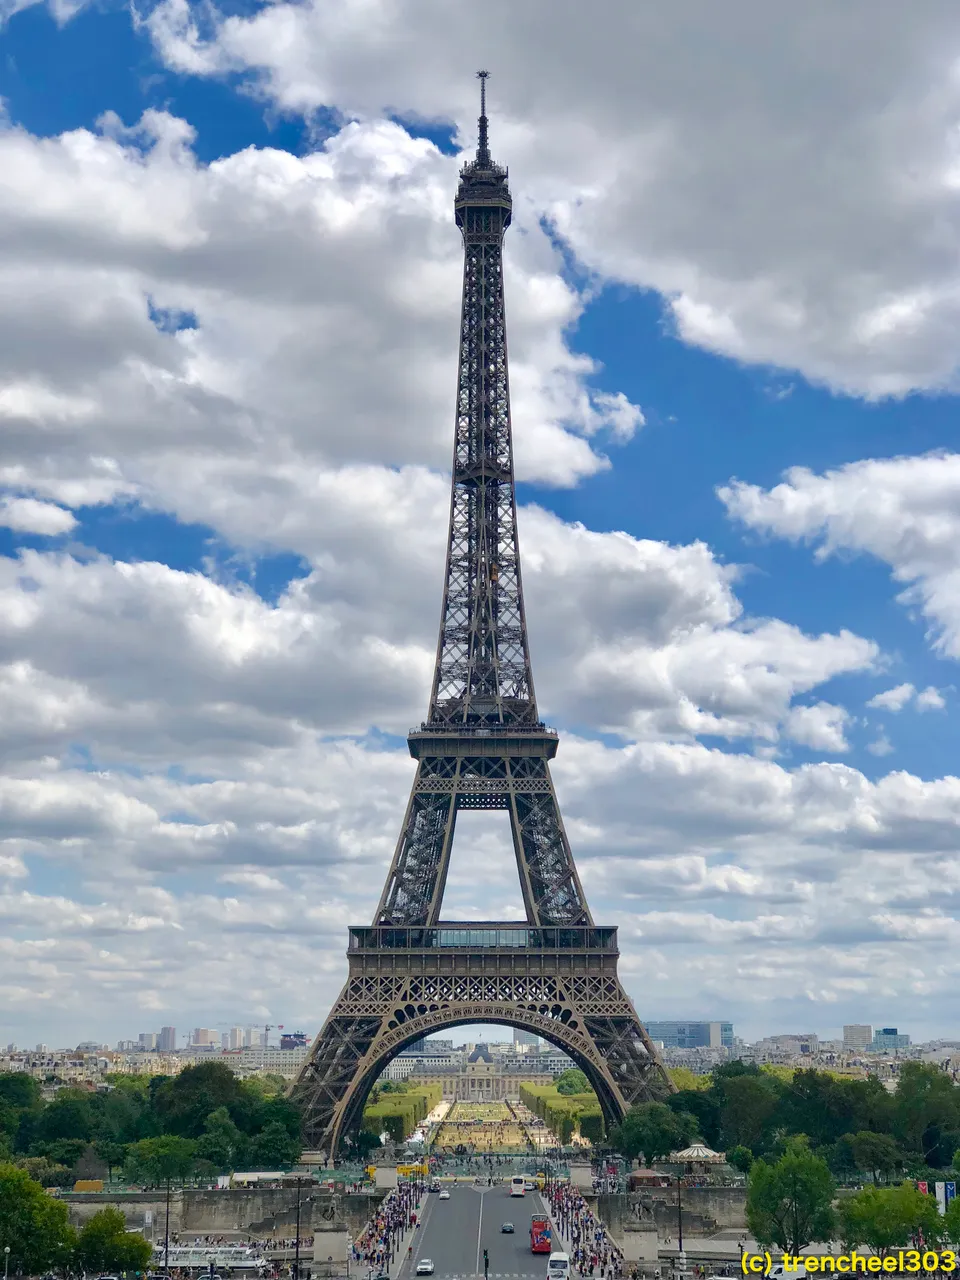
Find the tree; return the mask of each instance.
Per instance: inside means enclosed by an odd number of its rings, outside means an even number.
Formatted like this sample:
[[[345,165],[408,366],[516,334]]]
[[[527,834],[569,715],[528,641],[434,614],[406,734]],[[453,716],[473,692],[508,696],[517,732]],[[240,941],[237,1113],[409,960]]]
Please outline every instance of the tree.
[[[86,1152],[90,1144],[86,1141],[81,1139],[62,1139],[57,1141],[40,1144],[35,1144],[36,1154],[45,1156],[51,1161],[68,1166],[72,1169]]]
[[[746,1209],[747,1223],[756,1240],[765,1246],[775,1245],[795,1255],[811,1242],[830,1240],[836,1223],[832,1206],[835,1184],[825,1161],[812,1153],[803,1141],[794,1138],[785,1154],[773,1165],[759,1158],[750,1169]]]
[[[302,1139],[302,1110],[286,1096],[274,1094],[260,1103],[256,1117],[258,1130],[274,1122],[280,1122],[292,1137]]]
[[[960,1198],[954,1197],[947,1206],[945,1212],[940,1221],[940,1236],[943,1241],[947,1242],[956,1249],[960,1247]]]
[[[905,1150],[915,1153],[928,1165],[939,1168],[948,1163],[956,1144],[955,1136],[960,1128],[960,1090],[944,1072],[933,1066],[916,1062],[904,1062],[901,1067],[894,1099],[893,1120],[894,1133],[901,1141]]]
[[[722,1084],[720,1110],[721,1141],[725,1150],[736,1145],[746,1145],[757,1153],[764,1148],[770,1135],[779,1097],[778,1082],[771,1076],[745,1075],[725,1079]]]
[[[795,1071],[790,1082],[783,1088],[777,1110],[777,1121],[790,1133],[808,1135],[814,1148],[834,1142],[850,1129],[854,1112],[854,1099],[848,1088],[848,1082],[816,1069],[802,1069]]]
[[[880,1181],[880,1175],[888,1175],[903,1164],[903,1157],[894,1139],[886,1134],[863,1131],[851,1136],[849,1140],[851,1152],[857,1169],[862,1172],[870,1172],[875,1181]]]
[[[100,1139],[94,1145],[97,1154],[107,1167],[108,1179],[112,1177],[113,1169],[122,1167],[126,1158],[127,1149],[126,1145],[106,1139]]]
[[[195,1153],[197,1158],[208,1162],[221,1172],[237,1168],[242,1162],[240,1157],[247,1143],[245,1137],[233,1121],[226,1107],[221,1107],[210,1113],[205,1122],[204,1132],[195,1144]]]
[[[39,1182],[31,1178],[27,1171],[10,1164],[0,1165],[0,1239],[10,1250],[9,1273],[39,1274],[52,1267],[62,1266],[67,1262],[75,1240],[75,1234],[69,1224],[67,1206],[47,1194]]]
[[[153,1247],[141,1234],[127,1231],[124,1216],[116,1207],[107,1207],[92,1216],[79,1232],[74,1250],[74,1259],[76,1267],[88,1272],[109,1271],[144,1271],[152,1258]]]
[[[189,1175],[193,1166],[195,1145],[192,1141],[169,1135],[155,1138],[145,1139],[128,1147],[126,1166],[127,1177],[132,1181],[157,1186],[169,1179],[182,1179]]]
[[[588,1079],[583,1070],[575,1069],[570,1069],[563,1072],[556,1077],[555,1086],[560,1094],[567,1096],[593,1092]]]
[[[840,1180],[848,1180],[858,1173],[858,1165],[852,1151],[852,1135],[844,1134],[834,1143],[820,1147],[817,1153],[825,1159],[833,1175]]]
[[[666,1099],[668,1105],[677,1113],[686,1112],[691,1114],[696,1118],[698,1132],[711,1147],[718,1147],[720,1143],[720,1107],[712,1089],[707,1090],[697,1089],[682,1089]]]
[[[299,1139],[292,1138],[285,1127],[279,1122],[273,1122],[268,1125],[252,1140],[250,1148],[250,1158],[252,1163],[264,1169],[287,1167],[299,1161],[302,1145]]]
[[[95,1120],[95,1137],[97,1141],[111,1141],[125,1144],[149,1137],[158,1135],[159,1125],[149,1106],[145,1089],[137,1090],[117,1086],[109,1093],[100,1097],[100,1111]]]
[[[89,1097],[64,1090],[41,1111],[34,1127],[34,1142],[52,1143],[61,1140],[78,1140],[85,1143],[89,1141],[93,1132],[93,1118]]]
[[[726,1153],[726,1161],[732,1167],[745,1174],[749,1173],[751,1167],[754,1159],[753,1154],[749,1148],[741,1145],[734,1147]]]
[[[366,1130],[361,1129],[345,1137],[345,1155],[352,1160],[366,1161],[371,1152],[381,1147],[381,1143],[378,1135],[373,1134]]]
[[[845,1246],[868,1245],[882,1257],[890,1250],[906,1246],[920,1229],[928,1240],[935,1238],[939,1230],[937,1205],[934,1197],[921,1193],[908,1181],[893,1188],[869,1187],[842,1201],[840,1207],[841,1230]]]
[[[658,1102],[650,1102],[631,1107],[621,1124],[612,1131],[610,1137],[611,1145],[623,1155],[631,1160],[642,1154],[647,1163],[666,1156],[676,1149],[688,1145],[696,1133],[696,1120],[688,1113],[676,1114],[668,1105]]]
[[[165,1131],[186,1138],[196,1138],[203,1134],[207,1115],[221,1107],[226,1107],[235,1123],[246,1132],[251,1127],[245,1122],[258,1104],[258,1098],[253,1094],[244,1092],[240,1081],[224,1063],[206,1062],[185,1069],[175,1077],[163,1080],[153,1093],[153,1108]]]
[[[55,1162],[44,1156],[36,1157],[17,1157],[14,1162],[18,1168],[24,1169],[30,1177],[37,1181],[44,1187],[64,1187],[70,1185],[74,1180],[71,1170],[68,1166]]]
[[[0,1072],[0,1101],[18,1110],[34,1109],[39,1107],[41,1100],[41,1093],[39,1083],[31,1077],[21,1072]]]

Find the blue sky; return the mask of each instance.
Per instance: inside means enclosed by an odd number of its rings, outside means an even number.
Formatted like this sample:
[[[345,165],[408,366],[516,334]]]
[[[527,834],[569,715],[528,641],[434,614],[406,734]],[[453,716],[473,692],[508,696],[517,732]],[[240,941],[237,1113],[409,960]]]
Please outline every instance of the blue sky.
[[[535,671],[551,717],[572,739],[558,786],[597,915],[623,910],[630,980],[658,991],[651,1017],[731,1017],[747,1035],[868,1020],[947,1035],[952,977],[933,953],[956,937],[956,772],[957,638],[956,343],[949,274],[956,229],[948,157],[960,102],[931,119],[929,100],[944,73],[931,51],[960,45],[960,24],[931,16],[915,49],[898,51],[899,17],[884,6],[882,53],[851,89],[838,65],[822,61],[823,92],[811,110],[800,16],[775,74],[753,5],[734,5],[746,47],[721,52],[705,78],[685,62],[681,23],[658,32],[674,59],[674,80],[608,63],[565,11],[554,47],[523,80],[515,63],[532,34],[518,18],[461,66],[472,20],[458,9],[436,22],[423,0],[410,23],[428,33],[412,53],[389,8],[369,33],[347,0],[335,35],[322,5],[200,12],[168,0],[149,13],[98,3],[61,20],[36,3],[4,24],[0,86],[8,121],[4,329],[21,336],[0,372],[8,449],[0,543],[11,622],[0,657],[8,665],[7,822],[10,1029],[0,1039],[122,1035],[144,1019],[201,1023],[268,1015],[315,1025],[338,985],[343,918],[372,910],[410,785],[402,728],[425,702],[436,611],[455,336],[457,248],[446,219],[459,144],[472,141],[472,61],[491,64],[492,151],[510,170],[517,211],[506,278],[522,503],[545,510],[525,524]],[[457,909],[483,919],[509,897],[502,832],[469,836],[486,870],[457,882]],[[905,163],[904,121],[933,195],[906,208],[890,189]],[[641,42],[642,17],[611,7],[606,41]],[[244,937],[244,965],[211,961],[221,933]],[[883,113],[876,84],[900,76],[896,128]],[[285,973],[321,954],[307,987],[291,993]],[[635,417],[619,437],[608,405],[619,395]],[[877,147],[850,167],[851,144],[873,128]],[[102,1030],[71,1012],[79,983]],[[750,103],[722,96],[738,76],[753,88]],[[831,913],[861,922],[845,944]],[[669,156],[654,144],[660,127],[675,140]],[[276,23],[302,24],[292,47]]]

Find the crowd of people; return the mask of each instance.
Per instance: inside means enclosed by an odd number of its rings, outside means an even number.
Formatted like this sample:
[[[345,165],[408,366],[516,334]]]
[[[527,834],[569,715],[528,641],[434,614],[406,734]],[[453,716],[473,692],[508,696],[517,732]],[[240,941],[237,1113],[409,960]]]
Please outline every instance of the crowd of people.
[[[230,1236],[210,1234],[193,1236],[171,1233],[169,1244],[186,1247],[241,1246],[265,1250],[274,1249],[295,1249],[297,1244],[296,1238],[274,1237],[251,1238],[245,1235],[234,1234]],[[312,1248],[315,1239],[312,1234],[307,1236],[300,1236],[300,1249]]]
[[[571,1266],[580,1277],[589,1277],[593,1280],[621,1280],[624,1273],[623,1253],[610,1237],[605,1227],[589,1208],[579,1190],[564,1182],[552,1182],[547,1192],[553,1218],[568,1244]]]
[[[401,1239],[407,1231],[416,1226],[425,1184],[418,1181],[400,1184],[389,1192],[382,1202],[377,1212],[354,1242],[352,1248],[352,1257],[355,1262],[363,1262],[379,1273],[385,1273],[400,1244]]]

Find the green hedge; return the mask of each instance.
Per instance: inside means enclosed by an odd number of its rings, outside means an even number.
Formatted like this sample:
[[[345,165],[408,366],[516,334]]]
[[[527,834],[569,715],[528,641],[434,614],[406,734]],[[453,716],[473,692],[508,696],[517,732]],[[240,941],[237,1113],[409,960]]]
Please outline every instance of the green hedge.
[[[438,1083],[411,1087],[399,1093],[382,1094],[377,1102],[364,1108],[362,1128],[375,1134],[386,1131],[393,1142],[403,1142],[426,1117],[442,1098],[442,1086]]]
[[[576,1131],[593,1144],[602,1141],[604,1134],[602,1115],[596,1095],[592,1092],[573,1095],[561,1095],[555,1087],[522,1083],[519,1090],[521,1102],[540,1118],[562,1144],[567,1143]]]

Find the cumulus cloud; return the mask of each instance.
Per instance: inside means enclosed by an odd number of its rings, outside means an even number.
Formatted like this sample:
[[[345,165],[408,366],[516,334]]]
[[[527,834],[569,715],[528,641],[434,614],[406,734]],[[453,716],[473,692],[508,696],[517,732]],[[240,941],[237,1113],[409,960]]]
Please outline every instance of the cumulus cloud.
[[[892,712],[898,712],[912,700],[916,693],[915,687],[910,683],[904,683],[882,692],[869,699],[866,705],[871,708],[886,710]]]
[[[848,750],[848,745],[843,731],[850,718],[845,708],[823,702],[810,706],[798,706],[791,708],[786,719],[785,732],[793,741],[811,748],[836,753]]]
[[[0,839],[69,876],[84,873],[85,894],[43,894],[17,883],[0,896],[0,981],[52,1006],[61,1019],[82,990],[84,1017],[109,1019],[114,1005],[199,1018],[213,1006],[241,1019],[255,1007],[284,1011],[313,1029],[342,981],[343,922],[370,919],[399,826],[413,765],[403,753],[370,744],[321,743],[306,734],[294,745],[249,754],[213,780],[57,765],[25,770],[0,795]],[[557,760],[557,784],[595,917],[620,923],[625,981],[648,1016],[668,1011],[649,994],[661,967],[673,973],[669,999],[739,1010],[792,995],[813,1010],[863,1001],[862,983],[883,973],[885,999],[915,1000],[915,1020],[948,996],[958,968],[947,958],[933,970],[923,960],[924,937],[959,904],[960,779],[926,782],[901,772],[873,782],[845,765],[820,763],[794,768],[690,744],[636,744],[615,748],[566,736]],[[483,872],[495,843],[509,845],[505,814],[490,814],[476,830],[466,823],[453,855],[461,879],[447,898],[456,918],[479,918],[519,900],[514,883],[487,884]],[[175,892],[154,881],[165,870],[189,878]],[[213,870],[220,887],[196,878]]]
[[[455,367],[461,246],[450,208],[458,162],[391,123],[352,124],[306,156],[252,148],[204,166],[195,159],[190,126],[162,111],[148,111],[133,130],[106,116],[98,133],[81,130],[42,140],[10,127],[0,134],[0,211],[8,231],[0,258],[0,413],[5,443],[0,485],[67,506],[138,498],[188,519],[211,522],[241,494],[285,485],[305,472],[335,481],[337,467],[449,465],[451,370]],[[563,279],[561,257],[534,216],[508,239],[507,278],[514,410],[526,427],[517,437],[518,475],[565,486],[608,465],[603,442],[627,439],[642,422],[642,412],[623,395],[591,385],[596,362],[571,350],[566,336],[584,301]]]
[[[782,482],[769,490],[737,480],[717,490],[730,515],[758,532],[813,543],[820,558],[840,553],[867,553],[889,565],[895,582],[907,585],[898,598],[904,605],[917,607],[929,620],[932,639],[938,651],[953,658],[960,657],[960,454],[941,452],[920,456],[862,460],[818,475],[803,467],[789,469]]]
[[[929,686],[917,694],[916,701],[916,706],[919,711],[936,710],[943,710],[946,705],[946,701],[939,689]]]
[[[52,503],[40,501],[32,498],[0,498],[0,525],[11,529],[15,532],[54,536],[71,531],[78,523],[73,513]]]
[[[550,219],[582,263],[602,278],[661,291],[681,338],[738,359],[787,366],[841,390],[873,397],[955,385],[959,281],[955,253],[957,212],[960,16],[947,0],[908,10],[891,0],[857,0],[840,10],[829,0],[812,0],[798,11],[742,0],[721,7],[703,0],[664,12],[622,2],[593,9],[538,0],[521,7],[497,0],[477,10],[427,0],[370,7],[347,0],[271,4],[250,15],[216,16],[187,0],[161,0],[146,22],[167,65],[194,76],[252,71],[263,95],[280,110],[310,114],[323,106],[366,121],[388,113],[455,121],[467,143],[475,132],[475,85],[464,71],[463,48],[495,66],[493,147],[516,175],[525,202]]]

